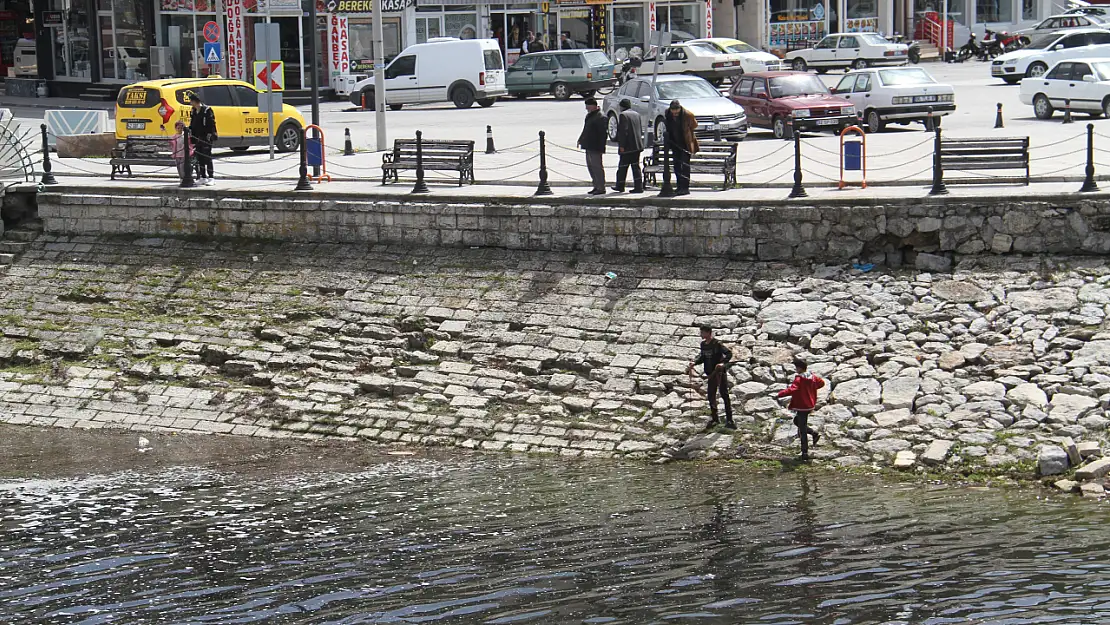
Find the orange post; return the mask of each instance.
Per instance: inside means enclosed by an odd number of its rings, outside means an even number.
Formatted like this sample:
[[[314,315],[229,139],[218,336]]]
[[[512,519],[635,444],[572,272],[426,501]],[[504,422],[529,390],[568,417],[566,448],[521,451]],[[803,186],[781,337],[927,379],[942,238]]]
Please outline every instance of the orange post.
[[[321,175],[317,177],[308,176],[318,182],[320,182],[326,179],[330,183],[331,178],[326,169],[326,153],[324,136],[324,132],[322,128],[314,124],[310,124],[304,128],[304,140],[308,142],[309,133],[310,129],[314,129],[318,131],[319,135],[319,148],[320,152],[319,156],[321,171]],[[315,164],[310,162],[310,166]]]
[[[849,170],[861,169],[862,177],[860,182],[861,188],[866,188],[866,136],[863,130],[857,126],[850,126],[843,129],[840,134],[840,179],[838,188],[842,189],[849,183],[844,179],[844,174],[846,167],[846,156],[851,156],[854,162],[857,155],[846,155],[845,148],[845,138],[849,133],[854,134],[858,134],[861,140],[860,142],[852,142],[850,145],[858,143],[860,147],[858,158],[859,161],[858,168],[853,161],[847,165]]]

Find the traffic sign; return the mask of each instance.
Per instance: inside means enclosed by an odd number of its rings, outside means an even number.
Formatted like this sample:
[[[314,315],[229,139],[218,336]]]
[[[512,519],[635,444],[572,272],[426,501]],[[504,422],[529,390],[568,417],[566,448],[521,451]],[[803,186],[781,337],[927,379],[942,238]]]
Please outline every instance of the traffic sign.
[[[204,54],[205,64],[219,64],[222,60],[222,56],[220,43],[206,42],[204,45]]]
[[[214,21],[209,21],[203,25],[203,34],[206,41],[210,43],[215,43],[219,41],[221,33],[219,24]]]
[[[283,112],[283,95],[278,91],[273,93],[260,93],[258,96],[258,109],[260,113],[277,113],[279,114]]]
[[[284,64],[280,61],[275,61],[268,63],[264,61],[254,61],[255,88],[264,91],[271,89],[275,91],[284,91]]]

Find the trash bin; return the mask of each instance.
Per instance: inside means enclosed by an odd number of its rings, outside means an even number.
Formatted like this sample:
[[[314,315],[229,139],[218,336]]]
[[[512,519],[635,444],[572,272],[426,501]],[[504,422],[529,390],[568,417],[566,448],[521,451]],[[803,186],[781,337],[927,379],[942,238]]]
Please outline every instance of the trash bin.
[[[859,171],[862,169],[862,142],[858,141],[846,141],[843,146],[844,154],[844,170]]]

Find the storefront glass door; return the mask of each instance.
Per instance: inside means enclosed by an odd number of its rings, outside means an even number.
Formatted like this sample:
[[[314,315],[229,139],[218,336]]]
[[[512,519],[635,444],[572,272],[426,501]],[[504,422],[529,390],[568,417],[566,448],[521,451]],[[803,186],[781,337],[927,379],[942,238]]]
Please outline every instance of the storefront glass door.
[[[535,32],[535,21],[537,14],[530,12],[491,12],[491,29],[502,48],[503,55],[507,65],[511,65],[521,55],[521,43],[529,31]]]
[[[150,30],[144,20],[137,0],[98,0],[97,26],[99,30],[101,49],[100,58],[102,79],[106,81],[120,81],[131,82],[148,79],[149,75],[149,48],[146,42],[146,35]]]
[[[89,52],[89,16],[84,3],[79,1],[73,6],[69,0],[54,0],[49,4],[50,10],[63,11],[63,22],[58,26],[46,28],[50,36],[55,78],[63,80],[69,79],[91,81],[91,72]]]
[[[440,15],[426,17],[416,17],[416,43],[425,43],[430,39],[442,36],[442,21]]]

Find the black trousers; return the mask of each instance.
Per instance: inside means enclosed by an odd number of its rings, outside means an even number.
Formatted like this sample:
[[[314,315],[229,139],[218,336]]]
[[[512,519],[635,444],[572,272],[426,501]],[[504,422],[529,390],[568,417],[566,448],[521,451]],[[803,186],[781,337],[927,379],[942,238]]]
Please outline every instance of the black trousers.
[[[798,429],[798,433],[801,443],[801,455],[808,456],[809,436],[813,436],[816,441],[817,434],[813,429],[808,427],[808,418],[811,411],[807,410],[795,410],[795,416],[793,422]]]
[[[672,150],[673,163],[675,175],[677,179],[677,190],[682,191],[688,191],[690,184],[690,155],[687,150],[681,148]]]
[[[708,389],[707,396],[709,403],[712,418],[714,421],[718,420],[717,395],[719,394],[723,401],[726,418],[726,423],[731,423],[733,420],[730,397],[728,389],[728,382],[727,375],[723,370],[722,372],[710,374],[708,381]]]
[[[632,169],[633,187],[636,190],[643,190],[643,185],[642,174],[640,164],[640,151],[634,152],[625,152],[620,154],[620,159],[616,175],[616,188],[622,190],[625,188],[626,178],[629,167]]]
[[[193,137],[193,144],[195,148],[195,156],[197,164],[197,171],[200,176],[210,178],[213,176],[213,171],[212,148],[210,143]]]

